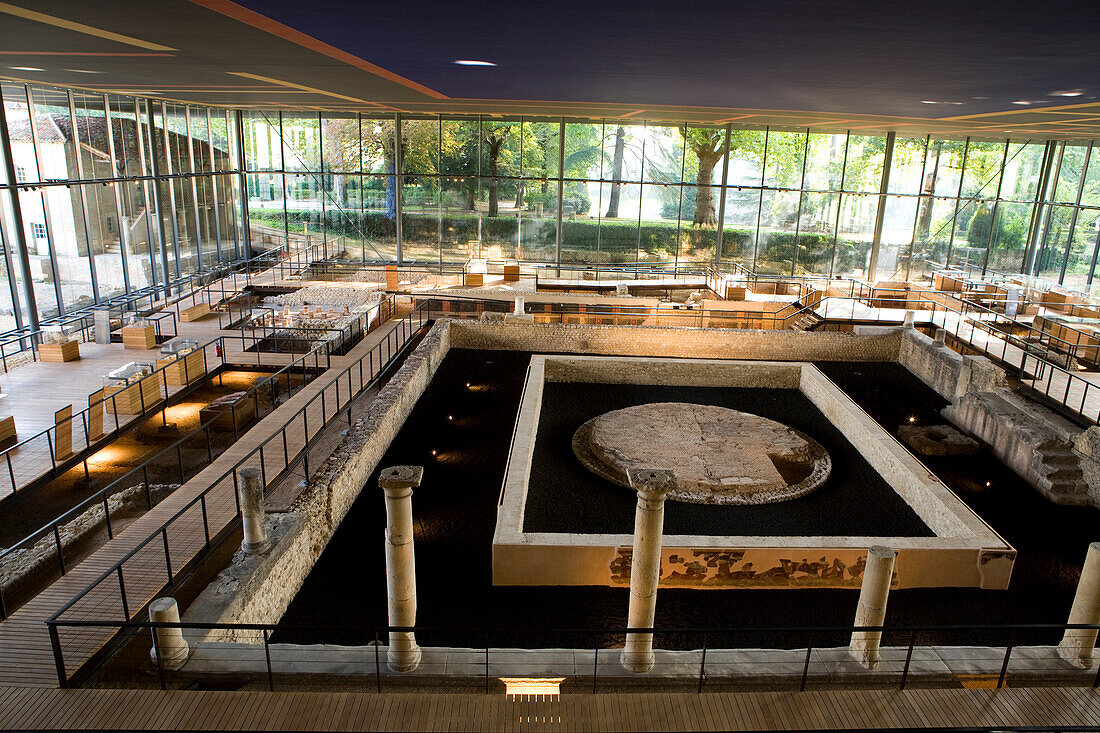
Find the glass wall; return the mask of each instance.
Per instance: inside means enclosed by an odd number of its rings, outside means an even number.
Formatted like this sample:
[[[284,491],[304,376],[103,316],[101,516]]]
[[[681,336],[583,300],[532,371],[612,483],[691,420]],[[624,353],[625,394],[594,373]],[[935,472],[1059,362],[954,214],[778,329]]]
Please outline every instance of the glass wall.
[[[1013,272],[1027,270],[1070,285],[1089,283],[1100,223],[1100,165],[1087,141],[1062,144],[1028,140],[915,137],[895,139],[888,160],[886,136],[793,129],[759,129],[635,121],[489,116],[358,116],[351,114],[254,112],[244,117],[253,240],[287,235],[293,243],[324,243],[329,253],[355,259],[460,264],[473,257],[571,264],[669,265],[739,267],[766,274],[848,276],[882,280],[918,278],[943,265]],[[886,189],[878,250],[874,251],[880,191]]]
[[[14,177],[8,181],[6,160],[0,168],[0,241],[3,245],[3,260],[0,264],[0,331],[30,323],[29,292],[40,321],[136,290],[167,282],[242,256],[240,241],[244,214],[237,171],[235,113],[222,109],[168,104],[127,97],[4,82],[1,88]],[[26,242],[26,264],[18,247],[19,241]]]
[[[980,271],[1027,272],[1074,287],[1087,288],[1094,279],[1100,224],[1100,155],[1089,140],[1054,142],[954,137],[888,137],[847,132],[541,117],[393,115],[301,111],[233,111],[5,82],[2,91],[14,172],[0,200],[0,328],[25,323],[29,296],[42,319],[284,244],[358,261],[398,261],[458,266],[472,258],[558,263],[739,268],[767,274],[845,276],[882,280],[911,280],[946,265]],[[237,173],[238,150],[244,155],[246,171]],[[16,247],[26,241],[25,259]]]

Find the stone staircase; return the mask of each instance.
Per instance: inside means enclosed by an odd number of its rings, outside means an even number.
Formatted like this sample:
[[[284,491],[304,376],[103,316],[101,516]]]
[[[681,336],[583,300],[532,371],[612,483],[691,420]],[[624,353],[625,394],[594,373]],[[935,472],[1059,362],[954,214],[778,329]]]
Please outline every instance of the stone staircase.
[[[1050,500],[1058,504],[1093,505],[1085,470],[1091,471],[1096,460],[1074,448],[1083,430],[1056,413],[1006,389],[998,389],[990,392],[971,392],[943,410],[944,416],[957,426],[981,439],[1008,465]]]
[[[808,309],[799,313],[785,322],[785,329],[799,331],[809,331],[825,320],[812,309]]]

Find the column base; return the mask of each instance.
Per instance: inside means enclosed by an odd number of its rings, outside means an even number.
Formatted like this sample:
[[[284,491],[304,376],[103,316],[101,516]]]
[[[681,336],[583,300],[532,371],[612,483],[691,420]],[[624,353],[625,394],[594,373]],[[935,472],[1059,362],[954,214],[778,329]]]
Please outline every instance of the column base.
[[[405,673],[414,671],[420,664],[422,657],[421,649],[414,644],[411,649],[402,649],[398,650],[392,649],[387,652],[387,662],[390,670],[396,672]]]
[[[655,665],[655,655],[651,648],[642,649],[632,648],[629,645],[622,650],[620,658],[621,665],[627,670],[634,673],[645,673],[650,671]]]
[[[261,555],[267,553],[271,548],[270,540],[265,540],[258,542],[254,542],[242,541],[241,545],[241,549],[245,554],[256,555]]]
[[[161,650],[160,666],[164,669],[171,670],[177,670],[183,667],[189,658],[189,648],[185,641],[182,646],[176,646]],[[150,658],[155,667],[158,663],[156,646],[150,650]]]
[[[859,640],[853,639],[850,644],[849,649],[850,656],[856,661],[869,670],[875,670],[880,660],[880,654],[878,641]]]
[[[1091,669],[1094,665],[1093,646],[1084,647],[1087,642],[1074,640],[1069,642],[1064,641],[1055,647],[1056,654],[1063,660],[1072,665],[1080,669]]]

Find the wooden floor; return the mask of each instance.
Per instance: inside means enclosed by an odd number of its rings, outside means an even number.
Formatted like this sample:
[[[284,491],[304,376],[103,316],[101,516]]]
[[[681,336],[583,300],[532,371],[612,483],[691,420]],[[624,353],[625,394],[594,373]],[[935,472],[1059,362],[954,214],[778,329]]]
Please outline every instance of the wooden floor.
[[[22,442],[54,426],[54,413],[68,405],[73,406],[72,443],[74,451],[80,452],[88,446],[83,419],[76,416],[89,405],[89,395],[104,387],[104,374],[132,361],[154,363],[159,356],[159,346],[152,350],[125,349],[121,343],[101,344],[90,342],[79,344],[81,359],[64,363],[31,362],[15,368],[2,376],[2,384],[6,395],[0,403],[0,414],[14,416],[18,441]],[[226,340],[220,363],[212,348],[207,353],[208,369],[214,369],[221,363],[279,368],[292,362],[297,355],[246,351],[252,341],[241,341],[242,332],[238,330],[221,330],[217,316],[213,315],[196,322],[176,322],[179,336],[206,343],[223,336]],[[56,466],[52,455],[53,437],[41,436],[7,452],[0,464],[4,476],[0,483],[0,500],[12,492],[12,479],[17,490],[39,479]],[[199,295],[198,300],[218,298],[221,283],[215,283],[210,290]],[[138,420],[138,415],[119,415],[118,425],[121,429]],[[115,430],[115,415],[107,413],[103,417],[104,429]],[[177,312],[195,303],[194,297],[166,308]],[[183,390],[184,386],[166,385],[169,396]],[[230,292],[237,284],[233,277],[223,281]]]
[[[970,729],[1100,730],[1100,692],[1087,688],[1024,688],[993,690],[937,690],[671,694],[647,693],[547,696],[285,692],[206,692],[143,690],[57,690],[0,688],[0,729],[84,729],[424,731],[732,731]]]
[[[287,429],[286,448],[281,440],[263,455],[262,466],[269,483],[278,475],[288,454],[292,459],[324,426],[321,411],[323,404],[329,417],[374,376],[367,368],[344,373],[337,388],[335,378],[346,366],[357,362],[397,326],[398,321],[390,321],[369,334],[345,356],[333,357],[331,369],[300,390],[189,481],[0,624],[0,685],[27,686],[56,685],[59,681],[45,621],[201,493],[281,427],[293,415],[306,414],[306,422],[299,418]],[[167,580],[163,545],[154,541],[137,554],[124,566],[126,593],[130,609],[137,609],[157,595]],[[197,504],[167,529],[173,568],[180,568],[205,546],[205,531],[201,508]],[[123,611],[117,584],[103,582],[68,611],[65,618],[101,620],[121,619]],[[106,628],[63,629],[60,639],[70,671],[90,657],[111,635]],[[215,534],[237,516],[232,479],[225,479],[207,495],[206,503],[210,535]],[[387,357],[372,360],[375,373]],[[261,468],[261,460],[255,456],[247,466]],[[324,392],[325,402],[315,398]]]

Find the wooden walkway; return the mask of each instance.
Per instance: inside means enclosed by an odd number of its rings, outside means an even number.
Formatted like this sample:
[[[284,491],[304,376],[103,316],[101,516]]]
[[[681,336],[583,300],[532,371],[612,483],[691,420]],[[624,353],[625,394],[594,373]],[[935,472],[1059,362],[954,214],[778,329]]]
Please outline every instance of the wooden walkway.
[[[390,694],[302,692],[207,692],[143,690],[35,690],[0,688],[0,729],[49,729],[401,731],[734,731],[980,729],[1041,728],[1045,730],[1100,730],[1100,692],[1087,688],[1022,688],[994,690],[937,689],[933,690],[673,694],[629,693],[524,696],[443,694]]]
[[[57,671],[45,621],[156,531],[159,527],[217,481],[217,486],[206,495],[206,522],[197,503],[167,530],[171,567],[177,571],[204,548],[207,526],[212,537],[236,517],[233,479],[217,480],[282,427],[293,416],[298,416],[287,429],[285,446],[281,438],[270,443],[261,460],[256,456],[245,465],[262,469],[269,485],[284,467],[287,456],[292,460],[324,426],[322,406],[329,417],[374,376],[367,364],[346,374],[337,382],[334,378],[384,340],[400,321],[392,320],[371,333],[346,356],[333,357],[331,368],[288,400],[188,482],[0,624],[0,685],[25,686],[57,686]],[[126,563],[124,573],[127,601],[132,614],[155,596],[168,581],[164,544],[152,541]],[[66,618],[116,621],[124,617],[118,582],[103,582],[68,611]],[[61,641],[70,672],[102,646],[113,632],[105,628],[69,628],[62,630]],[[388,355],[388,351],[372,361],[375,374]],[[324,402],[315,398],[324,393]]]

